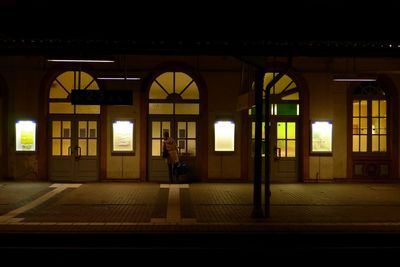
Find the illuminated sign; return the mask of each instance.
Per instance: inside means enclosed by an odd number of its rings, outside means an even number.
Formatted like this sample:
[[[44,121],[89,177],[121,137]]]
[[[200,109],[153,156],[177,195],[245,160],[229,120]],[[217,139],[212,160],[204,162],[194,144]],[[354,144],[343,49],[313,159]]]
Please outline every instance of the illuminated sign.
[[[320,153],[331,153],[332,151],[332,123],[328,121],[313,121],[311,127],[311,139],[312,137],[311,144],[311,152]]]
[[[113,142],[112,152],[134,152],[134,124],[132,121],[126,120],[119,120],[113,122],[112,134]]]
[[[213,149],[217,152],[230,152],[234,151],[235,147],[235,124],[231,121],[217,121],[214,125],[214,142],[215,148]]]
[[[36,122],[30,121],[18,121],[15,126],[16,132],[16,151],[36,151]]]

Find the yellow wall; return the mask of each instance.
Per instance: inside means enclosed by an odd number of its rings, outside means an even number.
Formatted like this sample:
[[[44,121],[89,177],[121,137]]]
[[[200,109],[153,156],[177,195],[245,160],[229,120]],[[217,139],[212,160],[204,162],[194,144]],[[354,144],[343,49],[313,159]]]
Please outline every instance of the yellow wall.
[[[347,96],[348,84],[344,82],[333,82],[331,74],[321,73],[309,73],[303,76],[305,76],[309,91],[310,99],[310,120],[331,120],[333,124],[332,143],[332,156],[310,156],[309,169],[310,179],[331,179],[335,178],[340,179],[346,178],[347,174]],[[308,122],[303,122],[307,124]]]
[[[38,121],[40,97],[40,90],[41,80],[44,74],[42,67],[40,58],[32,57],[16,57],[14,58],[7,58],[4,62],[2,74],[8,87],[8,113],[9,117],[8,132],[8,176],[17,180],[37,180],[43,178],[38,176],[38,162],[37,153],[15,153],[15,121],[23,119],[28,119]],[[36,139],[36,150],[38,150],[38,137],[39,133],[37,128]],[[41,133],[45,133],[45,129],[41,129]]]
[[[140,179],[140,144],[141,140],[145,140],[145,138],[141,138],[140,133],[141,126],[140,115],[140,97],[139,82],[129,82],[129,86],[134,92],[133,96],[134,104],[131,106],[107,106],[107,140],[107,165],[106,178],[111,179]],[[112,124],[113,120],[117,120],[120,119],[134,119],[134,129],[135,155],[111,155],[112,147]]]
[[[241,144],[241,116],[237,109],[238,99],[241,82],[241,66],[238,60],[228,57],[164,57],[128,56],[131,60],[128,68],[144,77],[158,68],[159,64],[170,62],[180,62],[199,70],[206,86],[208,107],[207,113],[208,123],[208,179],[240,179],[241,169],[241,148],[248,144]],[[352,71],[353,67],[344,58],[332,59],[311,58],[303,57],[294,59],[293,66],[295,70],[303,76],[309,92],[309,120],[331,120],[333,124],[333,152],[331,156],[324,157],[310,156],[309,165],[309,176],[304,178],[329,180],[346,178],[347,172],[347,99],[348,83],[333,82],[331,72],[340,73]],[[8,98],[0,103],[0,112],[2,112],[1,105],[7,105],[9,123],[7,136],[8,144],[2,144],[4,138],[0,138],[0,154],[2,146],[8,146],[8,163],[2,173],[17,180],[26,179],[39,180],[37,153],[15,153],[15,121],[19,119],[30,119],[37,120],[44,107],[38,106],[43,103],[41,81],[48,70],[44,64],[44,58],[33,57],[2,57],[0,61],[0,74],[4,79],[8,93]],[[140,112],[141,86],[144,80],[127,84],[106,82],[104,89],[111,90],[127,86],[134,90],[134,106],[108,106],[106,119],[107,123],[107,140],[100,140],[107,143],[106,159],[106,178],[113,179],[140,179],[140,145],[147,137],[140,137],[140,127],[148,127],[140,122]],[[111,132],[113,119],[135,119],[135,155],[125,156],[111,156]],[[229,153],[217,153],[213,151],[213,132],[214,120],[219,117],[225,117],[234,118],[236,125],[236,137],[235,152]],[[400,88],[400,75],[398,71],[398,59],[371,58],[373,59],[357,59],[355,70],[364,72],[384,70],[392,80],[396,88]],[[116,66],[102,66],[98,68],[115,68],[115,73],[121,73],[122,65]],[[40,125],[38,134],[46,134],[47,130]],[[305,127],[309,127],[311,121],[304,121]],[[400,158],[398,165],[400,173]],[[397,135],[394,140],[399,140]]]
[[[203,74],[208,90],[208,119],[209,123],[208,128],[209,133],[208,164],[208,179],[237,179],[241,178],[241,160],[240,153],[242,144],[240,143],[241,127],[241,121],[240,114],[237,110],[237,103],[240,85],[240,72],[227,72],[223,73],[209,73]],[[224,153],[218,152],[214,152],[214,123],[217,118],[232,118],[235,122],[235,152],[230,152]]]
[[[332,143],[333,149],[333,178],[343,179],[347,177],[347,114],[347,84],[340,82],[333,82],[332,85],[333,112],[333,145]]]

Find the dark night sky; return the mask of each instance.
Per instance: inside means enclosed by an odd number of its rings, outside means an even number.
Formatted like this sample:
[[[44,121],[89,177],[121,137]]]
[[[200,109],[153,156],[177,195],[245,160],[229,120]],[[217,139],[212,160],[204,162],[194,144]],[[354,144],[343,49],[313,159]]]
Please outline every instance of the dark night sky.
[[[400,25],[398,18],[400,10],[395,1],[384,0],[374,1],[370,3],[346,1],[274,1],[246,1],[246,7],[243,2],[229,1],[190,1],[185,4],[181,1],[140,1],[113,0],[102,3],[98,1],[29,1],[7,0],[0,9],[1,34],[17,36],[58,37],[70,36],[80,38],[122,38],[139,39],[150,38],[161,39],[165,38],[176,39],[249,39],[324,40],[328,39],[343,40],[361,40],[400,39],[397,29]]]

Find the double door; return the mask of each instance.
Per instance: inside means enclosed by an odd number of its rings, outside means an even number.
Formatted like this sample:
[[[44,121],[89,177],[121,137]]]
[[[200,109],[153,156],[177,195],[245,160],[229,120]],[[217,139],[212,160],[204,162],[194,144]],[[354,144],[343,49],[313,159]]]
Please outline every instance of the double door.
[[[72,115],[74,116],[52,116],[49,122],[49,170],[49,180],[54,181],[76,182],[95,181],[99,180],[99,120],[98,116]]]
[[[175,139],[178,147],[179,157],[181,161],[185,161],[189,167],[189,171],[186,175],[180,176],[180,181],[193,181],[198,179],[197,162],[197,147],[198,141],[197,126],[198,124],[196,119],[189,117],[184,117],[180,118],[151,118],[149,121],[149,126],[148,149],[149,153],[148,164],[148,181],[169,182],[168,171],[168,167],[164,158],[162,158],[163,132],[169,132],[170,136]]]
[[[271,118],[270,131],[268,134],[270,139],[269,148],[270,160],[269,158],[270,168],[270,181],[283,183],[288,182],[295,182],[299,181],[298,174],[298,164],[299,166],[298,153],[299,149],[298,144],[298,124],[297,119],[289,118],[282,116],[275,116]],[[252,121],[252,128],[251,159],[249,163],[249,175],[252,180],[254,177],[254,137],[255,123]],[[264,124],[263,122],[262,147],[262,176],[265,177],[265,148],[266,150],[265,141]]]

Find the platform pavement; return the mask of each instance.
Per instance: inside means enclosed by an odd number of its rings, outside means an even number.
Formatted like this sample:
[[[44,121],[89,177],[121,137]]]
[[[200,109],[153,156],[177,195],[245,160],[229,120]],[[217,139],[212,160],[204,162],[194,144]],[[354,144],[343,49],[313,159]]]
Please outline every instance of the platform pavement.
[[[17,240],[31,240],[27,236],[34,237],[35,244],[40,244],[37,233],[47,236],[47,241],[56,245],[74,244],[76,235],[90,246],[94,236],[102,235],[101,239],[97,238],[96,246],[115,244],[113,240],[120,240],[124,246],[132,246],[132,240],[141,241],[135,243],[145,247],[155,245],[152,238],[161,233],[170,236],[165,241],[158,239],[159,246],[187,246],[197,247],[203,243],[208,247],[231,246],[235,247],[234,243],[248,244],[247,248],[258,247],[268,240],[268,244],[274,243],[275,248],[286,248],[299,245],[299,240],[307,238],[307,245],[321,248],[343,243],[357,247],[364,246],[375,247],[377,241],[390,247],[400,247],[400,184],[375,183],[271,184],[270,218],[253,218],[253,185],[249,183],[207,183],[173,184],[112,182],[57,184],[42,182],[0,182],[0,233],[4,244],[18,246]]]
[[[0,182],[0,231],[18,228],[22,231],[37,227],[50,230],[54,228],[61,230],[65,229],[88,230],[92,227],[97,231],[103,227],[105,231],[110,227],[114,230],[141,229],[146,228],[151,229],[158,228],[176,230],[189,228],[210,231],[215,227],[220,232],[220,228],[235,229],[242,231],[280,229],[296,231],[305,228],[332,230],[359,229],[400,230],[400,184],[379,184],[375,183],[363,184],[334,183],[314,184],[271,184],[270,213],[269,218],[253,218],[253,185],[249,183],[208,183],[174,184],[107,182],[78,184],[57,184],[42,182]]]

